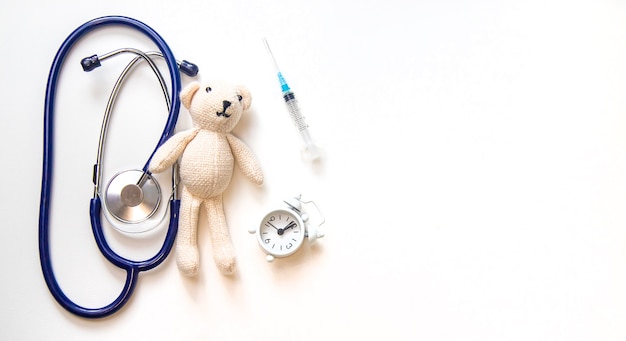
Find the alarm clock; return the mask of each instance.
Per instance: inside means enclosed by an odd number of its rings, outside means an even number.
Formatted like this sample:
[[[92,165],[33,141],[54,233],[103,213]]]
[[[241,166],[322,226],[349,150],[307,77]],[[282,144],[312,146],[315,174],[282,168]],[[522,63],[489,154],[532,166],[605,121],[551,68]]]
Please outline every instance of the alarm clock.
[[[316,228],[309,226],[309,216],[302,208],[303,204],[313,204],[317,209],[317,205],[311,201],[305,202],[301,200],[301,196],[299,195],[284,200],[285,207],[275,209],[269,212],[261,219],[258,230],[253,229],[249,231],[252,234],[256,233],[258,242],[262,250],[267,254],[266,259],[270,263],[276,258],[280,258],[289,256],[297,252],[304,243],[305,238],[311,243],[325,235],[318,228],[325,222],[322,216],[322,221]],[[321,217],[321,212],[317,210]]]

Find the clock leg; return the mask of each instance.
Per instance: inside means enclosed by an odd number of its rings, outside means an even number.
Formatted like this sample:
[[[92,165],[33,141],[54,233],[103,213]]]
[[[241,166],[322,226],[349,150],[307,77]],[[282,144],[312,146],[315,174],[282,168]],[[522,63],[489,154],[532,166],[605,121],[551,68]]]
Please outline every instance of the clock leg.
[[[199,268],[199,254],[197,242],[197,226],[200,201],[194,198],[183,185],[179,220],[179,227],[176,244],[176,259],[179,270],[186,276],[194,276],[197,272]]]
[[[214,259],[217,266],[223,274],[231,274],[235,271],[236,263],[236,256],[234,247],[230,235],[223,208],[222,195],[220,195],[207,199],[204,203],[208,219],[209,232],[212,243],[214,255]]]

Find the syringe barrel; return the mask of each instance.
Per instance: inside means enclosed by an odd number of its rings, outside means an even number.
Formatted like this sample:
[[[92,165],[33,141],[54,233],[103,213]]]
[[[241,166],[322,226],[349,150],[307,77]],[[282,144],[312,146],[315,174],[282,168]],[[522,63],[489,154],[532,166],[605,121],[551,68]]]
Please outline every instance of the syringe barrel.
[[[283,99],[284,99],[293,122],[299,132],[301,132],[307,129],[308,125],[305,120],[304,116],[301,114],[298,102],[295,97],[294,93],[290,91],[283,92]]]
[[[300,111],[298,103],[292,91],[283,91],[283,96],[294,125],[298,131],[304,145],[302,152],[305,159],[314,160],[320,157],[320,153],[313,141],[309,132],[309,127]]]

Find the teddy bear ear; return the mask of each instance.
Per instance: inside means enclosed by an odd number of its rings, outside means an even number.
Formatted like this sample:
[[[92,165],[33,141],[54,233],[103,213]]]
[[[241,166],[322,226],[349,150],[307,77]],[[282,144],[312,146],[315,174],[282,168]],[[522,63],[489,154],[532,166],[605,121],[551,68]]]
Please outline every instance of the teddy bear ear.
[[[242,101],[244,110],[246,110],[250,107],[252,98],[251,99],[251,95],[248,89],[244,86],[240,86],[242,85],[238,86],[239,93],[242,97]]]
[[[185,108],[189,109],[191,104],[191,101],[194,95],[197,91],[201,85],[197,82],[193,82],[189,84],[180,92],[180,97],[182,102],[185,107]]]

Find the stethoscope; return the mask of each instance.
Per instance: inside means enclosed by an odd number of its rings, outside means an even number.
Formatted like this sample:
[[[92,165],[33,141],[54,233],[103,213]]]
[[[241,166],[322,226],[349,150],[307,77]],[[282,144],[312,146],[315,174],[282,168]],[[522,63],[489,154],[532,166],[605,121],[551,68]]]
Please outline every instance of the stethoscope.
[[[176,165],[172,171],[172,194],[169,204],[169,225],[162,247],[153,257],[140,261],[130,260],[115,253],[109,245],[105,237],[101,219],[103,202],[100,197],[103,196],[105,209],[119,222],[131,224],[139,223],[151,217],[160,203],[161,188],[148,170],[150,161],[156,149],[172,135],[177,122],[180,105],[179,93],[182,86],[179,71],[194,77],[198,71],[197,65],[184,61],[177,62],[168,46],[158,33],[145,24],[132,18],[117,16],[107,16],[92,20],[80,26],[65,39],[55,57],[51,67],[47,85],[44,112],[44,142],[42,184],[39,221],[39,245],[41,266],[45,281],[52,295],[61,306],[73,314],[88,318],[99,318],[108,316],[118,311],[129,299],[134,290],[140,272],[153,269],[164,261],[171,250],[177,233],[180,202],[176,193]],[[156,44],[161,52],[144,52],[134,49],[120,49],[104,55],[87,57],[81,61],[84,71],[90,71],[99,66],[105,59],[124,53],[131,53],[136,55],[120,75],[109,98],[101,129],[97,160],[93,173],[94,195],[90,202],[90,219],[95,241],[100,251],[109,262],[126,271],[126,279],[123,289],[115,300],[106,306],[98,308],[87,308],[74,303],[61,289],[54,274],[51,262],[49,241],[50,237],[49,225],[54,159],[54,119],[55,98],[59,76],[64,60],[76,42],[86,34],[98,28],[111,25],[121,25],[135,29],[147,36]],[[141,170],[135,170],[120,172],[111,180],[104,191],[101,187],[102,169],[102,157],[110,115],[121,86],[132,68],[138,61],[146,61],[158,78],[168,106],[169,114],[165,127],[156,147]],[[164,80],[152,58],[161,57],[166,61],[171,81],[171,94],[168,94]]]

